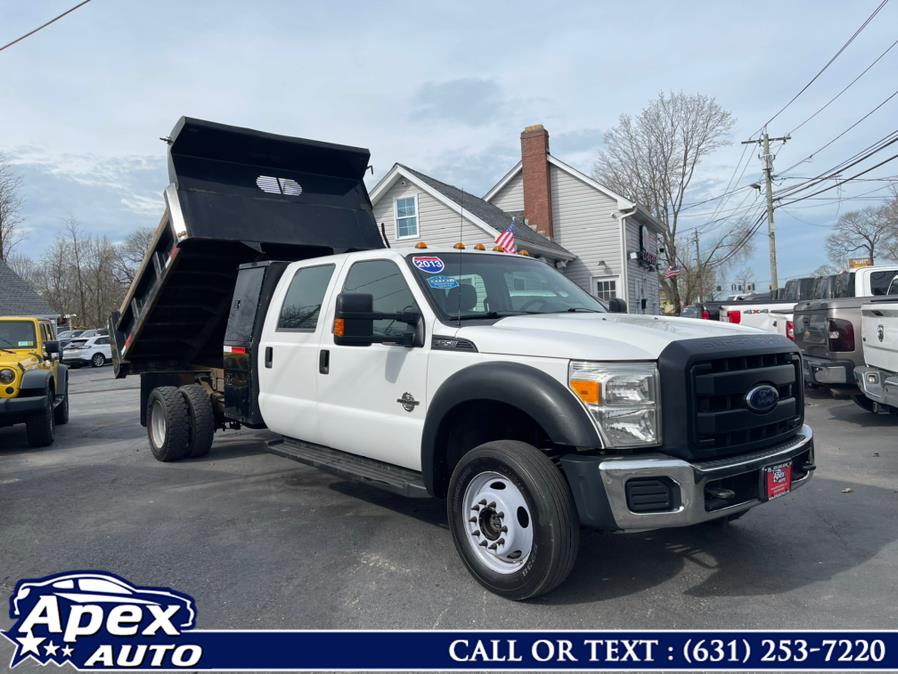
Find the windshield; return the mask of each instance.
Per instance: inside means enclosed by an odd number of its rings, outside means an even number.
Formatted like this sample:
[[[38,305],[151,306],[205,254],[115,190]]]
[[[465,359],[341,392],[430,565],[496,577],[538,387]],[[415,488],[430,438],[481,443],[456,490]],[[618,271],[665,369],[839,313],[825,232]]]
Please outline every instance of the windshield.
[[[34,349],[36,345],[36,339],[34,323],[27,321],[0,321],[0,348],[13,349]]]
[[[512,315],[575,312],[606,312],[605,307],[595,298],[548,265],[535,260],[517,256],[470,253],[412,254],[407,258],[422,287],[429,296],[432,304],[444,319],[467,320],[485,318],[498,318]]]

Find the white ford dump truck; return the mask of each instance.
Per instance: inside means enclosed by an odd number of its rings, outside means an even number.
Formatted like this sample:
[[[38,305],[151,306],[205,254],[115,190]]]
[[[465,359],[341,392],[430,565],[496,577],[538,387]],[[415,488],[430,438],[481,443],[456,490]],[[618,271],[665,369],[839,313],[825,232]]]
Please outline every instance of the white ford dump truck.
[[[116,374],[141,376],[141,413],[154,457],[165,462],[209,453],[215,430],[244,426],[270,429],[279,437],[267,444],[270,452],[411,497],[446,498],[448,520],[457,551],[472,575],[489,590],[514,600],[549,592],[566,578],[575,562],[581,526],[611,531],[678,527],[732,518],[809,482],[815,468],[812,430],[805,424],[800,354],[787,338],[726,324],[614,313],[554,269],[526,256],[474,249],[385,248],[362,180],[369,158],[368,151],[182,119],[171,135],[168,204],[152,248],[122,306],[111,318]]]

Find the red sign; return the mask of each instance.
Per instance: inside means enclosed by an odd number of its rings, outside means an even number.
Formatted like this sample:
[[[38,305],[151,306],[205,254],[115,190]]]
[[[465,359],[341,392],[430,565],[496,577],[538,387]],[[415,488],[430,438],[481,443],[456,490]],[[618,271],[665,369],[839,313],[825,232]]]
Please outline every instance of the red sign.
[[[791,489],[792,469],[791,462],[785,463],[765,468],[766,476],[766,493],[768,501],[788,493]]]

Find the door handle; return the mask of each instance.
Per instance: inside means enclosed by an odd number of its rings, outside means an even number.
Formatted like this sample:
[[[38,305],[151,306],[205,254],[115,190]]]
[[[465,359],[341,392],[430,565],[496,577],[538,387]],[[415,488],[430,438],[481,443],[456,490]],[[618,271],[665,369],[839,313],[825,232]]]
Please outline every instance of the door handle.
[[[324,349],[319,352],[319,372],[322,374],[329,374],[329,350]]]
[[[273,347],[269,346],[265,348],[265,355],[264,359],[266,368],[271,368],[273,360]]]

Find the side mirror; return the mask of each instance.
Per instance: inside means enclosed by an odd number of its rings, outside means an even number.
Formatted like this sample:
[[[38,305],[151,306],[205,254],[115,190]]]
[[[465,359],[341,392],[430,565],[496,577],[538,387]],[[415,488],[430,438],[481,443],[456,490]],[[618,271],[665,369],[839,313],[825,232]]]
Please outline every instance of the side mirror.
[[[608,304],[609,312],[614,313],[627,313],[627,302],[617,297],[613,297],[608,300]]]
[[[336,299],[334,329],[334,343],[340,345],[367,346],[373,343],[373,298],[372,294],[356,293],[340,293]]]
[[[334,343],[339,345],[367,346],[373,343],[394,343],[409,347],[423,345],[423,337],[421,315],[416,309],[393,313],[373,312],[373,295],[360,293],[341,293],[336,299],[334,330]],[[389,320],[407,324],[416,329],[394,337],[375,337],[373,333],[373,324],[374,320]]]
[[[60,346],[59,341],[55,340],[48,340],[44,342],[44,349],[47,354],[58,354],[60,351]]]

